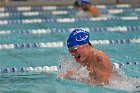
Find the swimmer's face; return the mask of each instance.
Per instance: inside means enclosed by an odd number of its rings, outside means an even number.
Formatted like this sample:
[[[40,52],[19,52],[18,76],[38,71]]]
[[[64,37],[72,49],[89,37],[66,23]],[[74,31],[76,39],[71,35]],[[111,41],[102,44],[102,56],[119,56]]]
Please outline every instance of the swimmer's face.
[[[73,57],[74,55],[74,57],[76,61],[76,62],[81,63],[82,63],[86,60],[87,56],[87,51],[88,53],[87,46],[89,44],[82,44],[84,45],[79,45],[72,47],[68,49],[69,51],[72,55]]]

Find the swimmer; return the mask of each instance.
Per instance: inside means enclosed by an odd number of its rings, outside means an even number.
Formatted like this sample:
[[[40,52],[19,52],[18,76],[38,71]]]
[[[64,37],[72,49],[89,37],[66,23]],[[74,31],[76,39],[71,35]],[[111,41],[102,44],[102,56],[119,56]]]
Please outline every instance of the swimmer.
[[[79,9],[81,9],[86,12],[88,12],[86,13],[90,16],[97,17],[101,16],[101,12],[100,11],[97,7],[90,3],[92,2],[89,0],[76,0],[74,4],[75,7]]]
[[[71,33],[67,41],[67,44],[68,50],[74,58],[77,63],[80,64],[81,67],[86,67],[89,73],[89,78],[86,80],[81,76],[77,74],[77,72],[70,70],[65,73],[62,75],[61,76],[66,78],[70,78],[74,75],[77,75],[79,78],[84,80],[84,82],[86,82],[90,84],[100,85],[104,84],[108,84],[109,82],[110,76],[111,78],[113,66],[111,61],[105,52],[102,51],[97,49],[92,46],[89,40],[89,33],[86,31],[82,29],[74,29]]]
[[[68,50],[73,57],[73,59],[69,60],[68,58],[67,68],[64,72],[60,73],[60,78],[75,79],[81,82],[84,82],[88,84],[104,87],[116,89],[118,89],[130,91],[140,91],[140,79],[138,78],[128,77],[117,68],[115,68],[112,62],[105,52],[104,52],[101,50],[99,50],[92,46],[89,39],[90,36],[88,32],[82,29],[74,29],[70,34],[68,38],[67,43]],[[72,66],[68,65],[72,62]],[[74,59],[75,61],[72,60]],[[76,70],[75,68],[76,66]]]

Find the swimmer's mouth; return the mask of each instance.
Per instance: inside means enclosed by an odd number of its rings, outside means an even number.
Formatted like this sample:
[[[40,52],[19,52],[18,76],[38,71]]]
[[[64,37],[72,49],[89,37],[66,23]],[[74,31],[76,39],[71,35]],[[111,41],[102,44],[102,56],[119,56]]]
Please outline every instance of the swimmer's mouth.
[[[80,55],[78,54],[74,57],[76,58],[80,58]]]

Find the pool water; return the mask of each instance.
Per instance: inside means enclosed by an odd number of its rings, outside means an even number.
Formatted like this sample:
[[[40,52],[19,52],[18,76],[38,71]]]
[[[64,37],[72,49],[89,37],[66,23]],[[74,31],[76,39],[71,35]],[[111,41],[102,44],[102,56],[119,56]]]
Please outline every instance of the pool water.
[[[27,12],[36,11],[43,15],[31,16],[24,16],[22,13],[26,11],[17,11],[16,8],[11,7],[5,8],[5,11],[0,11],[0,13],[8,13],[11,15],[7,17],[0,16],[0,28],[0,32],[5,32],[4,34],[0,34],[0,45],[7,44],[25,44],[30,43],[61,42],[65,43],[69,34],[69,29],[74,28],[83,28],[94,29],[90,31],[90,40],[115,40],[140,39],[140,11],[132,11],[133,10],[140,9],[140,5],[136,5],[136,7],[123,8],[109,7],[111,8],[100,9],[103,13],[104,17],[119,17],[117,18],[126,17],[132,17],[136,16],[138,20],[132,19],[120,20],[116,19],[92,21],[89,17],[80,17],[76,16],[77,11],[72,8],[68,8],[67,6],[63,7],[59,6],[56,10],[31,10]],[[57,73],[47,73],[43,72],[37,73],[20,72],[16,73],[4,73],[0,72],[0,93],[67,93],[119,93],[126,93],[126,91],[100,87],[79,82],[75,80],[59,79],[57,77]],[[60,58],[69,54],[65,45],[61,47],[39,47],[31,48],[27,47],[19,48],[16,47],[8,49],[1,47],[0,50],[0,69],[13,67],[20,68],[24,67],[49,66],[60,66]],[[140,40],[139,42],[131,43],[102,44],[93,44],[93,46],[106,52],[112,61],[113,62],[121,63],[132,62],[136,62],[140,63]],[[120,69],[129,77],[140,78],[140,65],[139,64],[135,65],[125,65]],[[34,18],[47,19],[45,21],[29,23],[24,23],[20,22],[18,23],[12,21],[15,20],[36,19]],[[41,33],[28,33],[27,30],[50,29],[56,28],[55,32]],[[132,12],[126,11],[116,14],[104,13],[110,9],[116,9],[130,10]],[[66,21],[68,22],[50,21],[46,21],[49,20],[56,20],[60,18],[74,18],[78,20],[74,22]],[[55,11],[59,11],[61,10],[65,10],[69,12],[66,14],[49,14]],[[98,28],[108,28],[113,26],[115,31],[113,31],[104,29],[104,31]],[[10,20],[14,23],[10,23],[4,24],[2,21],[4,20]],[[118,29],[120,27],[126,27],[127,29],[122,30]],[[10,33],[6,33],[5,31],[10,31]],[[110,4],[106,7],[112,6]],[[81,20],[85,18],[87,20]],[[18,12],[19,16],[16,14]],[[23,33],[22,31],[26,31]],[[39,8],[34,8],[37,9]],[[77,18],[82,18],[80,19]]]

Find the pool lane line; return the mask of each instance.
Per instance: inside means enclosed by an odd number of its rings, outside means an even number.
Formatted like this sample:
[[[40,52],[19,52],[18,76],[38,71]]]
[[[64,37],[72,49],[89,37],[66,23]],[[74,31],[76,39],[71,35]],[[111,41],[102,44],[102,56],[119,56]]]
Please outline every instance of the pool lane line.
[[[7,12],[1,12],[0,14],[0,18],[13,17],[18,17],[16,16],[22,17],[20,16],[27,17],[36,16],[41,17],[39,16],[45,17],[46,17],[46,16],[51,18],[52,15],[63,15],[72,14],[76,14],[80,11],[74,10],[58,10],[56,11],[13,11],[9,12],[11,11]],[[135,8],[137,9],[105,9],[101,10],[101,13],[104,14],[117,14],[126,13],[135,12],[139,13],[140,12],[140,8]]]
[[[25,30],[0,30],[0,35],[13,34],[13,33],[24,34],[40,34],[55,33],[65,33],[70,32],[75,28],[61,28],[63,29],[59,28],[51,28],[53,29],[48,28],[46,29],[39,29]],[[102,32],[106,31],[111,32],[126,32],[131,31],[129,32],[138,31],[140,30],[140,26],[115,26],[113,27],[98,27],[94,28],[86,27],[88,28],[80,27],[83,29],[89,32]]]
[[[7,20],[0,20],[0,25],[7,25],[10,24],[8,25],[12,24],[10,25],[15,24],[24,24],[39,23],[45,22],[50,23],[70,23],[79,22],[92,21],[90,22],[95,21],[110,21],[114,20],[127,21],[139,21],[140,20],[140,16],[126,16],[120,17],[112,16],[110,17],[99,17],[93,18],[95,17],[85,18],[51,18],[49,19],[45,18],[41,18],[27,19],[17,19],[11,20],[13,19]]]
[[[61,66],[46,66],[40,67],[42,66],[37,66],[35,67],[23,67],[19,68],[15,67],[10,67],[12,68],[7,67],[3,68],[5,67],[1,68],[0,69],[0,74],[5,73],[14,73],[29,72],[44,72],[55,73],[56,71],[56,74],[59,70],[60,72]],[[114,69],[119,69],[125,66],[134,66],[139,64],[139,62],[138,61],[134,61],[132,62],[127,62],[115,63],[114,61],[113,66],[116,68]]]
[[[41,42],[39,43],[29,43],[15,44],[0,44],[0,49],[14,49],[29,48],[55,48],[62,47],[66,46],[66,43],[64,42],[49,42],[43,43],[45,42]],[[90,44],[95,44],[102,45],[100,44],[104,45],[117,44],[132,44],[130,43],[135,44],[139,44],[140,42],[140,38],[136,38],[138,39],[124,39],[110,40],[93,40],[89,41],[92,43]]]

